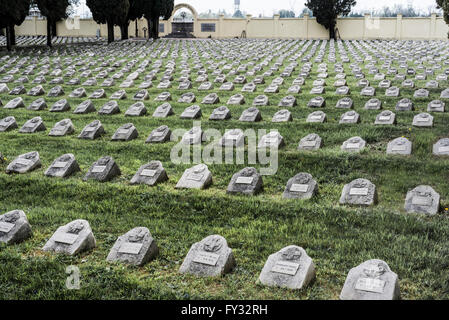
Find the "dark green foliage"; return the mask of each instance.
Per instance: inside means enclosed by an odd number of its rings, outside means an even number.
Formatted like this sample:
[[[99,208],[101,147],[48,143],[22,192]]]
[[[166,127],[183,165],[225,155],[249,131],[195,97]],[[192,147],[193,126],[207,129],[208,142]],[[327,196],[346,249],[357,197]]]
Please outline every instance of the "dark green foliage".
[[[30,5],[30,0],[19,0],[15,1],[5,0],[0,0],[0,9],[1,7],[0,16],[0,28],[6,28],[7,44],[7,48],[9,52],[12,45],[15,45],[15,38],[14,25],[21,25],[23,22],[29,11]]]
[[[438,8],[443,10],[443,16],[446,23],[449,24],[449,1],[447,0],[436,0],[438,7]],[[448,35],[449,37],[449,34]]]
[[[174,8],[174,0],[153,0],[149,1],[145,1],[144,8],[144,16],[148,21],[149,37],[155,39],[159,38],[159,18],[162,17],[166,20],[170,18]]]
[[[130,7],[130,3],[129,0],[87,0],[86,3],[89,8],[92,12],[93,18],[97,23],[102,24],[107,24],[108,28],[108,42],[110,43],[114,41],[114,25],[122,26],[127,19],[128,11]]]
[[[295,13],[291,10],[280,10],[279,12],[280,18],[293,18],[295,17]]]
[[[322,25],[329,30],[330,39],[335,39],[335,29],[337,21],[337,18],[339,15],[346,16],[351,12],[351,8],[356,5],[356,0],[308,0],[305,4],[306,7],[313,11],[313,13],[316,18],[318,23]]]

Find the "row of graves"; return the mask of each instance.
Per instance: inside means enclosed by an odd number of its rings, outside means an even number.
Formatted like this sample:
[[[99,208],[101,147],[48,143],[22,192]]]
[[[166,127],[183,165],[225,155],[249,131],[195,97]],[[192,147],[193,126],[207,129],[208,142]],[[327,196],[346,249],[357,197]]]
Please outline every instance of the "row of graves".
[[[440,195],[430,186],[420,185],[407,193],[404,207],[407,212],[429,215],[436,215],[440,209]],[[344,186],[339,203],[343,205],[362,206],[367,207],[375,205],[378,199],[376,186],[367,179],[357,179]],[[226,191],[229,195],[242,195],[253,196],[263,191],[263,178],[254,167],[246,167],[232,176]],[[314,197],[318,191],[318,184],[311,174],[302,172],[288,180],[282,198],[289,199],[307,200]],[[213,182],[212,174],[206,164],[199,164],[185,170],[176,185],[175,189],[205,189],[211,186]],[[165,182],[170,179],[161,161],[153,161],[141,166],[130,181],[131,185],[141,184],[152,186]],[[121,175],[121,170],[112,157],[106,156],[101,158],[91,165],[84,177],[83,181],[94,180],[101,182],[107,182]],[[64,154],[53,161],[44,173],[46,177],[67,178],[81,170],[73,154]],[[35,151],[18,156],[7,166],[6,173],[11,174],[15,173],[22,174],[30,172],[42,166],[39,153]]]
[[[54,36],[52,39],[52,44],[55,45],[77,44],[86,43],[92,43],[105,41],[105,39],[100,37],[70,37]],[[45,46],[47,43],[47,36],[16,36],[16,46]],[[6,46],[6,36],[0,36],[0,46]]]
[[[269,256],[258,278],[257,282],[264,286],[285,288],[292,290],[300,290],[309,286],[316,277],[316,268],[312,258],[308,254],[304,248],[294,245],[290,245]],[[341,300],[395,300],[400,298],[399,278],[384,261],[373,259],[364,262],[349,271],[340,295]],[[180,274],[190,274],[200,277],[219,277],[233,271],[237,264],[237,260],[226,239],[219,235],[210,235],[191,246],[179,270]],[[117,262],[137,266],[142,266],[154,260],[159,255],[159,246],[147,227],[137,227],[119,236],[107,256],[106,260],[112,263]],[[58,254],[75,255],[92,250],[96,247],[96,239],[88,221],[80,219],[68,223],[58,228],[42,248],[43,251]],[[19,209],[0,215],[0,243],[11,245],[19,243],[32,237],[32,228],[24,212]]]

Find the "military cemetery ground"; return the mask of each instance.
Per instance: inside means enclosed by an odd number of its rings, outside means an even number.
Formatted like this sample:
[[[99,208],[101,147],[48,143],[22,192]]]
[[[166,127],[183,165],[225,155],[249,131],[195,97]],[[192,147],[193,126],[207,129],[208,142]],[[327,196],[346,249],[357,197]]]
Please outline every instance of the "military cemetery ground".
[[[13,51],[0,54],[0,299],[427,299],[449,299],[449,173],[449,116],[448,112],[449,43],[445,41],[369,40],[307,40],[239,39],[119,41],[108,45],[103,39],[74,38],[59,41],[51,49],[41,46],[44,39],[23,36]],[[212,145],[216,151],[232,148],[233,161],[206,162],[204,156]],[[72,267],[79,268],[79,290],[68,290],[66,281]],[[173,161],[173,150],[191,150],[187,163]],[[270,161],[249,161],[252,150],[263,151]],[[257,134],[255,144],[247,134],[252,128]],[[275,167],[273,174],[266,174],[267,167]],[[243,154],[243,161],[236,161],[237,154]],[[198,150],[203,157],[193,161]]]

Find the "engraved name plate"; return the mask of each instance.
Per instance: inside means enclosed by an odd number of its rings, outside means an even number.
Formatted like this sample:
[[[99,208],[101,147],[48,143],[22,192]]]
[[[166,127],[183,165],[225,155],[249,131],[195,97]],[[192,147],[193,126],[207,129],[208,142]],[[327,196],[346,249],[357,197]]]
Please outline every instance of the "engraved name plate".
[[[54,238],[54,241],[60,243],[67,244],[71,245],[75,243],[78,237],[78,235],[76,234],[65,233],[59,232],[61,233],[57,233]]]
[[[290,189],[291,192],[297,192],[306,193],[308,191],[309,185],[305,184],[292,184],[292,185]]]
[[[83,131],[88,132],[92,132],[96,130],[96,127],[88,127]]]
[[[285,261],[277,261],[276,263],[271,270],[271,272],[279,273],[294,276],[297,272],[300,266],[298,263],[296,263]]]
[[[7,233],[8,233],[14,228],[15,224],[10,223],[6,222],[1,222],[0,220],[0,232]]]
[[[412,200],[412,205],[427,206],[431,206],[432,204],[432,198],[424,197],[415,196]]]
[[[252,184],[254,178],[252,177],[238,177],[236,181],[236,184]]]
[[[119,129],[117,132],[117,134],[121,135],[128,134],[129,132],[129,130],[127,129]]]
[[[193,261],[194,262],[198,263],[212,266],[216,266],[220,256],[216,254],[204,252],[198,252]]]
[[[64,162],[58,161],[54,163],[52,167],[55,168],[65,168],[68,163],[69,162]]]
[[[358,149],[360,148],[360,144],[358,143],[348,143],[346,147],[348,149]]]
[[[196,174],[192,173],[188,175],[188,180],[199,181],[201,181],[203,179],[204,175],[202,174]]]
[[[142,169],[141,176],[151,177],[154,177],[156,175],[157,171],[157,170],[144,169],[143,171]]]
[[[311,119],[314,120],[321,120],[322,117],[317,115],[313,116],[311,116]]]
[[[105,171],[106,167],[107,166],[96,166],[92,169],[92,173],[101,173]]]
[[[303,144],[304,147],[315,147],[317,143],[316,141],[305,141]]]
[[[406,146],[393,146],[392,151],[405,151],[407,150]]]
[[[17,164],[18,164],[26,166],[29,166],[33,164],[33,161],[27,159],[21,158],[18,159],[14,162]]]
[[[379,119],[381,121],[388,121],[392,118],[389,116],[380,116]]]
[[[343,120],[350,121],[355,119],[355,116],[345,116],[343,119]]]
[[[135,255],[139,254],[140,251],[143,245],[142,243],[134,243],[126,242],[121,245],[119,251],[117,252],[122,253],[131,254]]]
[[[441,147],[438,149],[440,153],[441,152],[449,152],[449,146],[444,146],[446,147]]]
[[[355,287],[356,290],[366,291],[370,292],[379,293],[383,293],[384,291],[385,284],[386,282],[382,280],[379,279],[367,278],[362,277],[357,280]]]
[[[350,195],[361,196],[367,196],[369,191],[368,188],[352,188],[350,191]]]

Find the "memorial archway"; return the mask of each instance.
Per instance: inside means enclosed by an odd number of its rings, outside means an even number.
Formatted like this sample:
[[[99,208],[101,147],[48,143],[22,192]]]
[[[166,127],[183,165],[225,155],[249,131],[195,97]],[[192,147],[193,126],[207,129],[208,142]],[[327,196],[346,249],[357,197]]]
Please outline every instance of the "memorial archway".
[[[188,4],[183,3],[176,5],[173,11],[170,20],[172,33],[168,35],[168,37],[183,38],[194,38],[194,35],[196,26],[196,22],[198,18],[198,14],[194,7]],[[186,12],[186,11],[191,13],[191,15],[183,15],[182,13]],[[177,15],[180,10],[182,14]]]

